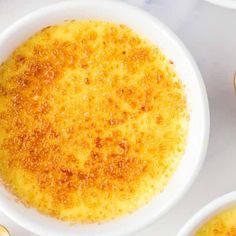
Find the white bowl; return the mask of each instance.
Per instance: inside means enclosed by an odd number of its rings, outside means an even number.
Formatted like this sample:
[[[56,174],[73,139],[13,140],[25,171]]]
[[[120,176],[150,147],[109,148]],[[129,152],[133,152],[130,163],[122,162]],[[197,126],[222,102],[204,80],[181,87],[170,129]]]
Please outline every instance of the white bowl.
[[[228,8],[236,9],[236,0],[205,0],[207,1],[216,5],[217,5]]]
[[[189,53],[176,36],[166,28],[166,26],[147,13],[139,9],[120,2],[115,2],[108,0],[98,0],[94,1],[80,0],[75,1],[64,2],[47,7],[36,11],[24,17],[15,23],[0,35],[0,63],[9,56],[13,50],[35,32],[46,26],[62,22],[67,19],[97,19],[127,24],[136,31],[150,39],[153,43],[159,46],[166,55],[174,61],[176,68],[178,74],[185,85],[190,112],[190,127],[187,145],[185,154],[177,171],[164,192],[153,198],[151,202],[142,208],[132,214],[101,224],[83,224],[71,225],[40,214],[36,210],[27,208],[15,201],[13,197],[2,187],[0,189],[0,210],[17,223],[30,231],[43,236],[76,236],[80,235],[87,236],[110,236],[125,235],[137,231],[151,223],[157,219],[171,208],[189,188],[196,177],[204,160],[208,142],[209,130],[209,116],[208,103],[205,89],[201,75],[194,61]]]
[[[191,236],[205,223],[215,215],[220,212],[229,207],[233,205],[236,205],[236,191],[232,192],[222,196],[211,202],[193,216],[184,226],[177,235],[178,236]]]

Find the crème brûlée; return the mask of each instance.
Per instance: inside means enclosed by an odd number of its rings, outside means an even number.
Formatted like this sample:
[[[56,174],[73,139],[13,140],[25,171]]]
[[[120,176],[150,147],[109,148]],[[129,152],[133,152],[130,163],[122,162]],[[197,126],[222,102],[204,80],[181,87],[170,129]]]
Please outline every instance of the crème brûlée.
[[[40,212],[62,220],[76,222],[100,222],[115,218],[134,211],[144,205],[155,195],[163,191],[176,169],[185,149],[188,130],[189,116],[184,86],[176,75],[173,62],[166,58],[157,47],[125,25],[93,20],[75,20],[42,29],[18,47],[0,67],[0,176],[4,185],[23,203],[27,206],[35,208]]]
[[[211,219],[208,221],[202,226],[200,228],[195,234],[195,236],[236,236],[236,206],[234,206],[229,208],[228,208],[219,213]]]

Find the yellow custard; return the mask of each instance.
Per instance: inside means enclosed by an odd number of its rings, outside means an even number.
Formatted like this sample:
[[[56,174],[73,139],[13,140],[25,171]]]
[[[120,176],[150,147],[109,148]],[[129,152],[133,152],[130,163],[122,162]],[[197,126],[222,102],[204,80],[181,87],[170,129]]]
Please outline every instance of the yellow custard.
[[[0,175],[3,182],[12,193],[27,206],[33,207],[45,214],[64,220],[78,222],[99,222],[127,214],[144,205],[156,194],[161,193],[177,168],[185,148],[189,116],[184,88],[175,72],[173,62],[167,59],[158,48],[126,26],[108,22],[94,21],[68,21],[62,24],[48,27],[37,33],[16,49],[0,67]]]
[[[195,235],[196,236],[236,236],[236,206],[234,206],[223,211],[218,214],[211,219],[200,228]]]

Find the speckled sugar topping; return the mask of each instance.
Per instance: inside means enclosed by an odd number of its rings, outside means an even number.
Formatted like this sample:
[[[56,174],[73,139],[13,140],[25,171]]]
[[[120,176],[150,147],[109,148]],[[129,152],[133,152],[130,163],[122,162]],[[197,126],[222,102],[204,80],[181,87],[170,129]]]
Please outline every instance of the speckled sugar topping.
[[[175,171],[184,152],[189,119],[184,88],[174,70],[174,64],[162,54],[159,49],[124,25],[95,21],[68,21],[61,25],[47,27],[36,34],[15,50],[12,55],[0,66],[0,175],[7,188],[25,204],[37,209],[41,212],[63,220],[82,222],[98,222],[111,219],[131,212],[147,203],[155,195],[162,191]]]

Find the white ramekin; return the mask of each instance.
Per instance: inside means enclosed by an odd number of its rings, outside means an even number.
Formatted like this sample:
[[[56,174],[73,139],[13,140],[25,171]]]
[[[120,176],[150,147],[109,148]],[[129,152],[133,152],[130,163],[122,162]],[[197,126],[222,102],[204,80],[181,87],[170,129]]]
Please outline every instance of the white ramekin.
[[[232,192],[224,195],[218,198],[211,202],[194,215],[184,226],[177,235],[178,236],[191,236],[205,223],[215,215],[225,209],[231,206],[236,205],[236,190]]]
[[[155,18],[141,10],[121,2],[117,2],[109,0],[76,0],[78,1],[63,2],[35,11],[19,20],[11,26],[0,35],[0,63],[9,56],[13,50],[30,36],[44,27],[62,22],[69,19],[95,19],[123,23],[129,26],[142,35],[147,37],[155,44],[170,58],[174,61],[177,72],[182,81],[185,85],[190,112],[190,127],[186,151],[182,159],[180,166],[164,192],[153,198],[151,202],[142,208],[132,214],[101,224],[81,224],[71,225],[40,214],[36,210],[25,207],[19,203],[2,187],[0,187],[0,210],[17,223],[30,231],[43,236],[76,236],[80,235],[87,236],[110,236],[127,235],[143,228],[156,220],[170,209],[183,195],[189,188],[196,177],[204,160],[208,142],[209,130],[209,113],[206,92],[201,75],[194,61],[189,53],[184,46],[179,40],[168,28]]]
[[[216,5],[217,5],[228,8],[235,9],[236,9],[236,1],[234,0],[205,0],[207,1]]]

